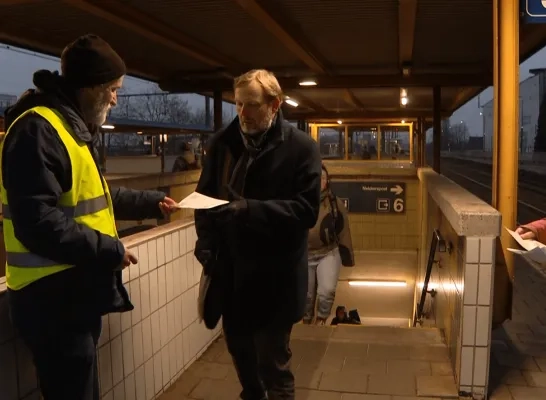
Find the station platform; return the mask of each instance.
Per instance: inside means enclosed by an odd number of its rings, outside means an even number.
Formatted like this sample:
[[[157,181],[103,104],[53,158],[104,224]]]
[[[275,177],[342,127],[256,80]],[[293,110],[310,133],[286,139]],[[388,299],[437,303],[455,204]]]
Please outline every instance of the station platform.
[[[492,164],[492,158],[491,153],[485,152],[469,152],[465,153],[451,152],[442,152],[441,159],[451,159],[455,160],[468,161],[491,166]],[[533,161],[531,156],[523,156],[519,163],[519,171],[541,176],[546,174],[546,159],[537,161]]]
[[[492,332],[489,387],[491,392],[490,400],[541,400],[546,398],[546,307],[546,294],[544,289],[546,285],[546,269],[537,269],[520,258],[516,258],[512,320],[505,322],[502,327]]]
[[[508,326],[505,335],[491,340],[495,244],[501,228],[500,213],[455,183],[427,168],[416,168],[410,165],[376,166],[364,173],[359,161],[329,165],[332,180],[350,197],[350,188],[385,188],[390,194],[391,210],[375,209],[360,213],[355,204],[358,198],[349,198],[349,219],[357,266],[343,269],[338,281],[335,304],[358,310],[363,322],[362,326],[295,326],[292,345],[299,400],[327,399],[350,400],[399,400],[465,398],[484,399],[489,392],[494,400],[532,400],[541,390],[540,356],[522,356],[523,352],[536,350],[540,325],[536,316],[532,321]],[[124,282],[136,307],[131,313],[105,315],[98,351],[101,398],[105,400],[138,399],[236,399],[240,389],[222,339],[221,325],[210,332],[197,318],[197,298],[201,267],[193,254],[197,234],[192,218],[173,222],[122,238],[124,245],[138,256],[139,264],[123,271]],[[10,325],[5,297],[0,288],[0,399],[27,400],[36,398],[37,382],[28,353]],[[533,312],[543,300],[519,287],[515,292],[537,297],[513,302],[518,312]],[[421,317],[416,316],[428,272],[430,277]],[[374,206],[387,198],[384,191],[378,190],[367,196],[374,198]],[[519,376],[532,387],[512,387],[514,376]],[[535,289],[539,290],[538,278],[526,272],[528,279],[536,279]],[[493,397],[505,390],[511,397]],[[523,325],[532,326],[534,330],[523,332]]]

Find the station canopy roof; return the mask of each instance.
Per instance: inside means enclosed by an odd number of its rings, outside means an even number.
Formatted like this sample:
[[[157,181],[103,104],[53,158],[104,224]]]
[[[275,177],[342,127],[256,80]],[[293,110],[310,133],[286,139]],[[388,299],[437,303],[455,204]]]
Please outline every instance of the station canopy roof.
[[[225,100],[232,100],[232,78],[249,69],[266,68],[275,72],[286,94],[298,103],[298,107],[284,106],[289,119],[349,121],[356,118],[393,120],[432,116],[433,103],[432,86],[442,86],[441,107],[443,116],[448,116],[484,88],[491,85],[493,64],[492,0],[95,0],[0,0],[0,42],[58,56],[67,43],[84,33],[96,33],[111,43],[126,61],[132,75],[155,81],[166,91],[209,94],[222,89]],[[546,44],[546,26],[522,25],[520,33],[521,62]],[[404,108],[400,103],[401,89],[407,89],[408,103]],[[300,86],[303,80],[315,80],[316,86]]]

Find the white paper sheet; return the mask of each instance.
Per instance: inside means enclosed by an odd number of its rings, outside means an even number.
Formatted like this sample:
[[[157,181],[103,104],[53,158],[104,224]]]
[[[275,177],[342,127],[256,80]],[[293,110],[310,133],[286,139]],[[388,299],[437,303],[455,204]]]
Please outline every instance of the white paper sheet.
[[[524,250],[518,249],[508,248],[507,250],[516,254],[518,254],[525,258],[530,263],[540,267],[546,267],[546,245],[534,240],[522,239],[519,234],[507,228],[505,228],[516,241]]]
[[[218,199],[203,195],[197,192],[194,192],[188,196],[178,203],[178,208],[201,209],[208,209],[220,206],[228,203],[228,201]]]
[[[538,248],[542,248],[546,247],[546,245],[543,244],[535,240],[523,239],[521,237],[518,233],[507,228],[505,228],[521,247],[528,251],[530,251],[538,247]]]

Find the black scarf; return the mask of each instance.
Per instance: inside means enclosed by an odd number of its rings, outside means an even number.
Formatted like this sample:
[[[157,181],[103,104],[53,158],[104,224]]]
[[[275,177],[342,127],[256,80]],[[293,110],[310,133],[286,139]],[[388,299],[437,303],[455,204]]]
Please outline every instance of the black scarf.
[[[243,140],[245,147],[250,154],[251,158],[255,158],[259,152],[263,149],[268,137],[268,133],[272,128],[275,124],[277,116],[275,116],[269,128],[261,132],[254,133],[250,134],[243,132],[239,123],[239,130]]]

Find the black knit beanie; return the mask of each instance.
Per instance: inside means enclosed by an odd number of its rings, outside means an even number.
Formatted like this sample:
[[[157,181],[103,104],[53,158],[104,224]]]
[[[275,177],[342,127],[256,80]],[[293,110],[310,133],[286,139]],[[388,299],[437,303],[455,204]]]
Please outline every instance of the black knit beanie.
[[[73,42],[66,46],[61,55],[61,66],[62,74],[69,83],[76,89],[90,87],[108,83],[115,80],[126,74],[126,67],[124,62],[121,57],[117,54],[107,42],[95,35],[91,34],[87,34],[78,38]]]

